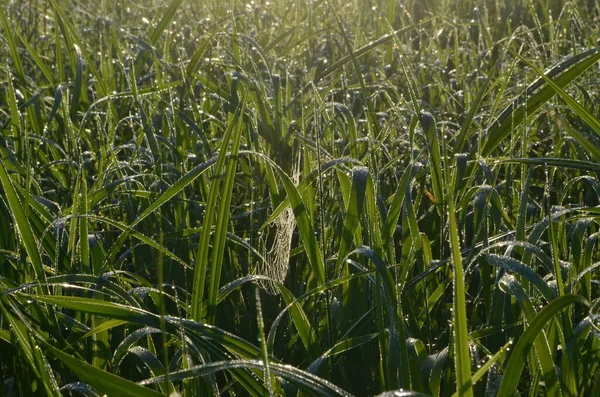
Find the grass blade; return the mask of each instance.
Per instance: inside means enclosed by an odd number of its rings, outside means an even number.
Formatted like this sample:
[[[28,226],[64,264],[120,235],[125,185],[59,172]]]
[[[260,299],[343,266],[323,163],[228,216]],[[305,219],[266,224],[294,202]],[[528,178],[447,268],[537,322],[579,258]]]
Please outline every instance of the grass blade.
[[[353,240],[360,223],[361,214],[362,214],[367,182],[369,175],[367,167],[355,167],[352,171],[352,182],[349,200],[347,204],[346,213],[340,247],[338,251],[338,256],[336,269],[340,269],[342,262],[349,251]]]
[[[498,394],[499,397],[505,397],[512,396],[517,388],[529,351],[535,340],[541,333],[546,323],[559,313],[566,307],[574,303],[589,305],[584,298],[576,295],[566,294],[557,298],[551,302],[538,313],[523,333],[519,338],[509,359],[506,368]]]
[[[56,357],[74,373],[78,378],[106,395],[125,396],[132,397],[163,396],[158,392],[142,386],[121,377],[99,369],[71,355],[57,349],[48,343],[44,343],[45,347],[50,353]]]
[[[35,278],[39,281],[44,291],[45,289],[45,274],[38,245],[26,215],[20,199],[6,170],[4,160],[0,158],[0,186],[2,186],[10,212],[14,220],[14,226],[18,231],[25,249],[33,267]]]
[[[462,396],[473,396],[471,373],[471,362],[468,337],[467,314],[465,291],[464,272],[462,262],[462,256],[453,195],[453,188],[454,184],[446,184],[451,254],[453,266],[453,287],[454,291],[453,304],[453,319],[454,323],[453,332],[455,350],[454,355],[455,366],[458,394]]]
[[[514,128],[532,114],[543,105],[551,98],[557,94],[557,89],[561,89],[574,80],[586,70],[596,63],[600,58],[600,51],[596,49],[592,49],[569,58],[557,64],[545,73],[540,74],[544,77],[537,80],[526,89],[526,97],[519,97],[509,105],[493,123],[487,132],[485,142],[481,150],[481,155],[485,157],[489,156],[494,149],[507,137]],[[545,86],[543,82],[549,82]]]
[[[274,363],[270,363],[270,369],[273,374],[293,382],[310,395],[325,396],[352,396],[349,393],[327,381],[320,378],[308,372],[300,370],[290,366]],[[255,360],[232,360],[212,363],[193,367],[189,369],[176,372],[170,374],[170,379],[177,380],[189,379],[214,373],[218,371],[224,371],[239,368],[263,369],[264,365],[261,361]],[[141,384],[151,384],[163,382],[164,378],[161,376],[142,381]]]

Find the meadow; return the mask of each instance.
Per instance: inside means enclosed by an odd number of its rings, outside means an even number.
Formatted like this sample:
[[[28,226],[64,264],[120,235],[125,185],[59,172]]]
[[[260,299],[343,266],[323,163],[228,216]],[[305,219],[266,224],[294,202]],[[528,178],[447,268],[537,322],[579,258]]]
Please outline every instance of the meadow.
[[[122,0],[3,0],[0,4],[0,250],[0,375],[5,396],[351,396],[600,396],[600,5],[595,0]]]

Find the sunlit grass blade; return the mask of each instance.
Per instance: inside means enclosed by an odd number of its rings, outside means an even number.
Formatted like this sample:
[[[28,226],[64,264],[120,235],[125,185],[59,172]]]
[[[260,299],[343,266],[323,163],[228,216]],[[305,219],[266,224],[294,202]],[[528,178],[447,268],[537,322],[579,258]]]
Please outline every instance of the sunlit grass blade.
[[[437,129],[433,115],[427,112],[422,112],[420,116],[423,129],[428,143],[429,159],[429,165],[436,207],[437,205],[441,214],[444,208],[443,175],[443,169],[444,165],[442,161],[442,157],[440,153],[440,142]]]
[[[554,66],[544,74],[544,78],[539,79],[527,88],[527,96],[518,98],[502,112],[500,116],[496,119],[488,130],[483,147],[481,149],[481,155],[485,157],[489,155],[510,133],[510,131],[541,107],[551,98],[558,93],[556,88],[562,89],[594,64],[600,59],[600,53],[596,48],[583,52],[567,59],[559,63]],[[551,82],[551,84],[542,84],[545,82]]]
[[[26,84],[26,75],[23,66],[22,62],[15,39],[13,35],[13,28],[9,24],[3,7],[0,11],[0,19],[2,23],[2,27],[4,32],[4,36],[7,42],[10,49],[10,58],[13,64],[13,66],[20,83],[22,84]]]
[[[465,282],[457,219],[455,211],[455,206],[453,194],[453,184],[449,184],[446,177],[446,187],[449,227],[449,234],[451,253],[453,268],[453,288],[454,292],[453,301],[453,321],[454,355],[457,389],[458,394],[462,396],[473,396],[471,373],[471,362],[468,333]]]
[[[311,373],[317,373],[321,365],[329,358],[347,351],[358,347],[370,342],[377,338],[377,334],[368,334],[370,335],[358,336],[359,337],[345,339],[334,346],[321,355],[319,358],[314,361],[308,366],[307,371]]]
[[[150,36],[150,40],[153,45],[156,44],[159,39],[165,30],[172,21],[174,17],[176,12],[180,6],[183,2],[183,0],[173,0],[169,5],[162,17],[160,21]]]
[[[141,309],[117,303],[88,298],[68,296],[32,295],[31,298],[68,309],[80,311],[107,317],[112,319],[123,320],[156,328],[161,328],[160,316]],[[258,357],[260,354],[260,349],[239,338],[220,329],[205,324],[193,322],[188,320],[183,321],[177,318],[166,318],[168,327],[170,331],[177,333],[181,324],[187,330],[196,332],[213,340],[229,348],[238,354],[243,357]]]
[[[221,235],[226,232],[226,221],[228,217],[229,208],[220,209],[219,216],[217,212],[220,191],[230,190],[233,176],[232,172],[236,169],[230,164],[226,165],[227,157],[227,148],[231,141],[235,140],[234,150],[238,152],[241,135],[241,120],[243,112],[239,109],[231,109],[228,128],[223,138],[222,147],[217,158],[209,192],[196,259],[196,266],[194,274],[191,318],[197,321],[208,314],[206,305],[204,301],[208,269],[218,265],[222,258],[217,258],[223,254],[224,246],[220,246],[221,254],[214,253],[214,263],[210,258],[211,233],[214,225],[221,225],[219,230]],[[208,279],[211,286],[209,291],[212,297],[210,303],[213,312],[216,301],[218,286],[214,287],[212,279]],[[232,96],[237,94],[237,81],[233,81]],[[222,187],[222,178],[227,174],[227,187]],[[232,164],[236,164],[236,160],[231,160]],[[219,275],[210,275],[215,278]],[[217,235],[214,239],[220,239]]]
[[[472,379],[472,383],[475,384],[484,377],[487,372],[495,365],[505,357],[508,353],[513,344],[512,340],[510,340],[492,356],[473,374]],[[454,397],[460,397],[457,391],[451,396]]]
[[[35,278],[39,281],[43,290],[45,290],[45,274],[40,253],[37,242],[28,220],[24,209],[22,205],[22,200],[18,195],[8,174],[7,174],[4,161],[0,158],[0,185],[3,188],[7,203],[15,223],[14,223],[22,241],[24,247],[31,262],[33,269]]]
[[[46,79],[48,84],[54,85],[55,79],[53,75],[45,61],[41,58],[39,53],[33,47],[18,31],[13,32],[18,36],[20,41],[27,50],[29,54],[33,59],[36,64]]]
[[[125,235],[133,237],[154,248],[165,256],[170,258],[176,261],[181,264],[185,267],[189,267],[187,263],[179,257],[168,250],[158,242],[152,238],[145,235],[136,231],[132,228],[119,222],[113,220],[109,218],[91,215],[87,215],[86,218],[95,221],[102,222],[115,227],[119,229],[125,233]],[[106,260],[111,256],[108,254]]]
[[[553,359],[544,330],[542,329],[534,341],[534,346],[537,359],[542,371],[546,393],[550,396],[558,396],[562,395],[556,372],[554,366]],[[512,275],[505,274],[498,285],[516,298],[523,311],[524,316],[528,324],[532,324],[531,323],[537,314],[529,297],[521,284]],[[530,366],[535,364],[530,362]]]
[[[233,189],[235,180],[237,164],[238,164],[237,158],[242,138],[242,120],[244,112],[244,105],[240,111],[236,118],[236,126],[233,132],[231,154],[225,172],[222,190],[220,193],[221,201],[219,204],[219,210],[216,222],[215,232],[211,262],[209,286],[207,304],[207,314],[210,323],[213,323],[216,312],[217,297],[220,286],[221,274],[224,258],[226,240],[226,236],[229,224]]]
[[[520,60],[524,62],[536,72],[547,83],[549,87],[565,101],[596,133],[596,138],[600,138],[600,121],[563,89],[564,85],[559,82],[549,77],[549,73],[545,73],[539,70],[530,62],[518,54],[514,53]],[[576,141],[582,145],[585,149],[591,153],[594,160],[600,163],[600,150],[597,145],[592,142],[581,133],[573,128],[566,129]],[[581,73],[590,67],[600,59],[600,49],[592,49],[586,53],[593,55],[585,62],[586,68],[581,68]],[[574,70],[569,70],[568,74],[572,74],[576,77]]]
[[[94,65],[96,64],[85,49],[84,45],[76,30],[65,15],[63,10],[55,0],[49,0],[56,14],[61,18],[61,22],[67,29],[72,39],[81,51],[81,54],[85,60],[88,67],[95,78],[98,85],[97,88],[101,97],[109,94],[102,76]]]
[[[413,391],[404,390],[400,390],[392,391],[388,391],[377,395],[376,397],[429,397],[429,395],[424,393]]]
[[[352,396],[349,393],[327,381],[320,378],[308,372],[290,366],[274,363],[270,363],[270,371],[275,375],[283,378],[293,383],[309,395],[320,396]],[[182,380],[200,376],[204,376],[219,371],[225,371],[237,368],[263,369],[264,365],[261,361],[253,360],[231,360],[202,365],[170,374],[172,380]],[[140,382],[143,384],[151,384],[163,381],[163,377],[157,377]]]
[[[574,303],[588,304],[584,298],[576,295],[566,294],[555,299],[542,309],[533,319],[525,330],[520,336],[509,358],[498,393],[499,397],[512,396],[516,389],[526,362],[529,351],[538,335],[543,331],[545,325],[564,308]]]
[[[550,287],[546,281],[537,273],[532,269],[520,261],[511,257],[492,254],[487,254],[483,256],[490,265],[495,266],[502,267],[510,271],[518,274],[526,279],[535,286],[544,298],[549,302],[553,300],[556,296],[555,292]]]

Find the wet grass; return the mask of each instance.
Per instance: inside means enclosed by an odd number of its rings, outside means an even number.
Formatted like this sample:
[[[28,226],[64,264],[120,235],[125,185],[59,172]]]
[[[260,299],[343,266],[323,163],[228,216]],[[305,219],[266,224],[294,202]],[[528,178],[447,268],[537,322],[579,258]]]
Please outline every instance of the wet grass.
[[[0,374],[6,395],[407,395],[595,395],[600,392],[600,249],[600,176],[599,65],[600,9],[595,1],[352,1],[137,1],[133,2],[33,0],[28,2],[8,1],[0,8],[0,129]]]

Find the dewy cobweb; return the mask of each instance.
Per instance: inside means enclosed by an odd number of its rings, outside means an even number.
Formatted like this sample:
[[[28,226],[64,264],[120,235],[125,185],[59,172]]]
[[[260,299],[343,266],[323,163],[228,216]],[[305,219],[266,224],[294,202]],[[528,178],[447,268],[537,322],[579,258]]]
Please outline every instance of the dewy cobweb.
[[[268,249],[266,241],[263,247],[264,251],[263,260],[260,260],[255,272],[259,275],[265,276],[274,281],[280,283],[284,283],[289,267],[289,261],[293,234],[296,224],[292,208],[289,205],[278,217],[273,220],[270,226],[275,227],[275,235],[272,243]],[[259,280],[258,284],[262,287],[270,294],[276,295],[279,291],[275,283],[267,280]],[[300,175],[300,156],[296,155],[296,160],[293,166],[292,174],[291,178],[295,185],[298,186]]]

